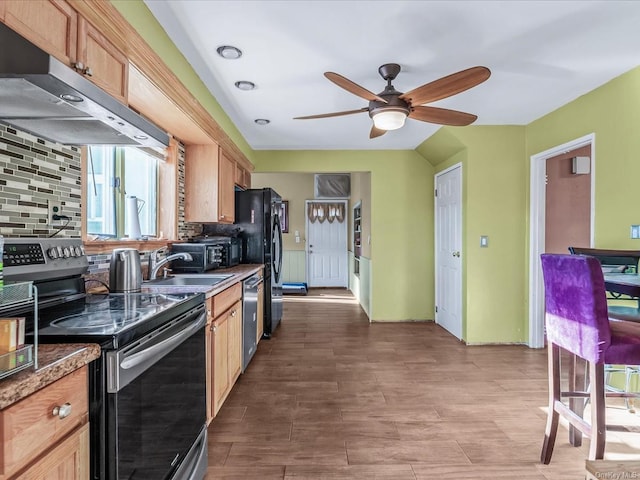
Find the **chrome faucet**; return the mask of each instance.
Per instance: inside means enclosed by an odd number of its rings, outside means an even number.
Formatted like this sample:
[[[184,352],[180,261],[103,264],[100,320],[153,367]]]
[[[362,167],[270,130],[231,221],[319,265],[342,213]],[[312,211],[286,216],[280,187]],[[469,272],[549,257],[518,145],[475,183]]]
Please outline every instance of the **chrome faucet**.
[[[187,261],[193,261],[192,255],[186,252],[182,252],[169,255],[165,256],[162,260],[158,260],[158,255],[165,250],[165,246],[156,250],[152,251],[150,255],[149,266],[149,280],[155,279],[159,270],[165,265],[170,262],[174,260],[181,259]]]

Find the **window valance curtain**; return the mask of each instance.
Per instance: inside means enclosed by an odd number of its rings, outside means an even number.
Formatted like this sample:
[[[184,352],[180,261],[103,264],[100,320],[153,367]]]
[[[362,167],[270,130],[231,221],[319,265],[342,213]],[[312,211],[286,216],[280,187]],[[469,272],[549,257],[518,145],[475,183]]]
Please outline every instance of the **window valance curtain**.
[[[307,213],[308,217],[311,223],[315,223],[317,221],[321,223],[325,221],[332,223],[337,220],[339,223],[343,223],[345,219],[345,205],[341,203],[311,202],[308,204]]]

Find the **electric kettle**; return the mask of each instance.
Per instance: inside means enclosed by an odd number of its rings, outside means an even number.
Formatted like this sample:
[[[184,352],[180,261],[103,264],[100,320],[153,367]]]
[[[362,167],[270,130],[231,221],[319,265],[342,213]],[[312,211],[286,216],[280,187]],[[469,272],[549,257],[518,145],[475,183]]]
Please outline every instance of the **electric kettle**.
[[[110,291],[116,293],[128,293],[141,291],[142,277],[142,273],[140,259],[140,255],[137,249],[131,248],[123,248],[113,250],[110,263],[109,276],[109,283]]]

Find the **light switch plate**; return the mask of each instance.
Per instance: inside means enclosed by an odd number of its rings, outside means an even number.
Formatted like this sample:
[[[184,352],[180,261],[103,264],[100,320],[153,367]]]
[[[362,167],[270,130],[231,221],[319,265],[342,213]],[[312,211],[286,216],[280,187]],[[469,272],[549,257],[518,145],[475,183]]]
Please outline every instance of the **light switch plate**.
[[[480,238],[480,247],[483,248],[487,248],[488,246],[488,236],[484,235],[483,234]]]
[[[630,230],[631,233],[630,234],[631,239],[640,239],[640,225],[631,225]]]

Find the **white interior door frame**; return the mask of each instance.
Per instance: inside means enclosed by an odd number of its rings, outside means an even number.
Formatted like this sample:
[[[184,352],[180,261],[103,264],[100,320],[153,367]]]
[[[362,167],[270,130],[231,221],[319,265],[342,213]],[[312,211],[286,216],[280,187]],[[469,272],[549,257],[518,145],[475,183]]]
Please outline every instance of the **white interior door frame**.
[[[440,290],[444,288],[441,284],[440,268],[443,261],[439,253],[440,248],[439,241],[439,230],[443,226],[439,224],[438,205],[438,197],[436,196],[434,203],[434,220],[435,224],[434,233],[434,271],[435,279],[434,283],[435,287],[434,295],[436,300],[436,308],[440,311],[444,306],[439,304],[440,296]],[[463,327],[464,322],[463,315],[463,287],[462,283],[463,269],[464,261],[459,265],[454,289],[458,298],[451,297],[457,304],[455,309],[459,315],[458,322],[452,330],[450,324],[447,328],[453,335],[462,340],[465,336]],[[459,226],[459,236],[456,241],[459,256],[462,253],[462,258],[464,258],[464,252],[462,252],[464,224],[463,223],[463,177],[464,173],[462,161],[439,172],[434,175],[434,187],[437,188],[439,178],[448,173],[459,168],[460,173],[459,184],[460,189],[459,194],[460,209]],[[442,324],[437,311],[435,314],[436,323]],[[450,302],[445,307],[451,307]]]
[[[545,250],[545,219],[546,197],[546,160],[558,155],[591,144],[591,195],[590,246],[594,246],[595,230],[595,132],[533,155],[530,158],[530,237],[529,260],[529,333],[528,346],[532,348],[544,348],[544,288],[541,268],[539,260],[540,256]]]

